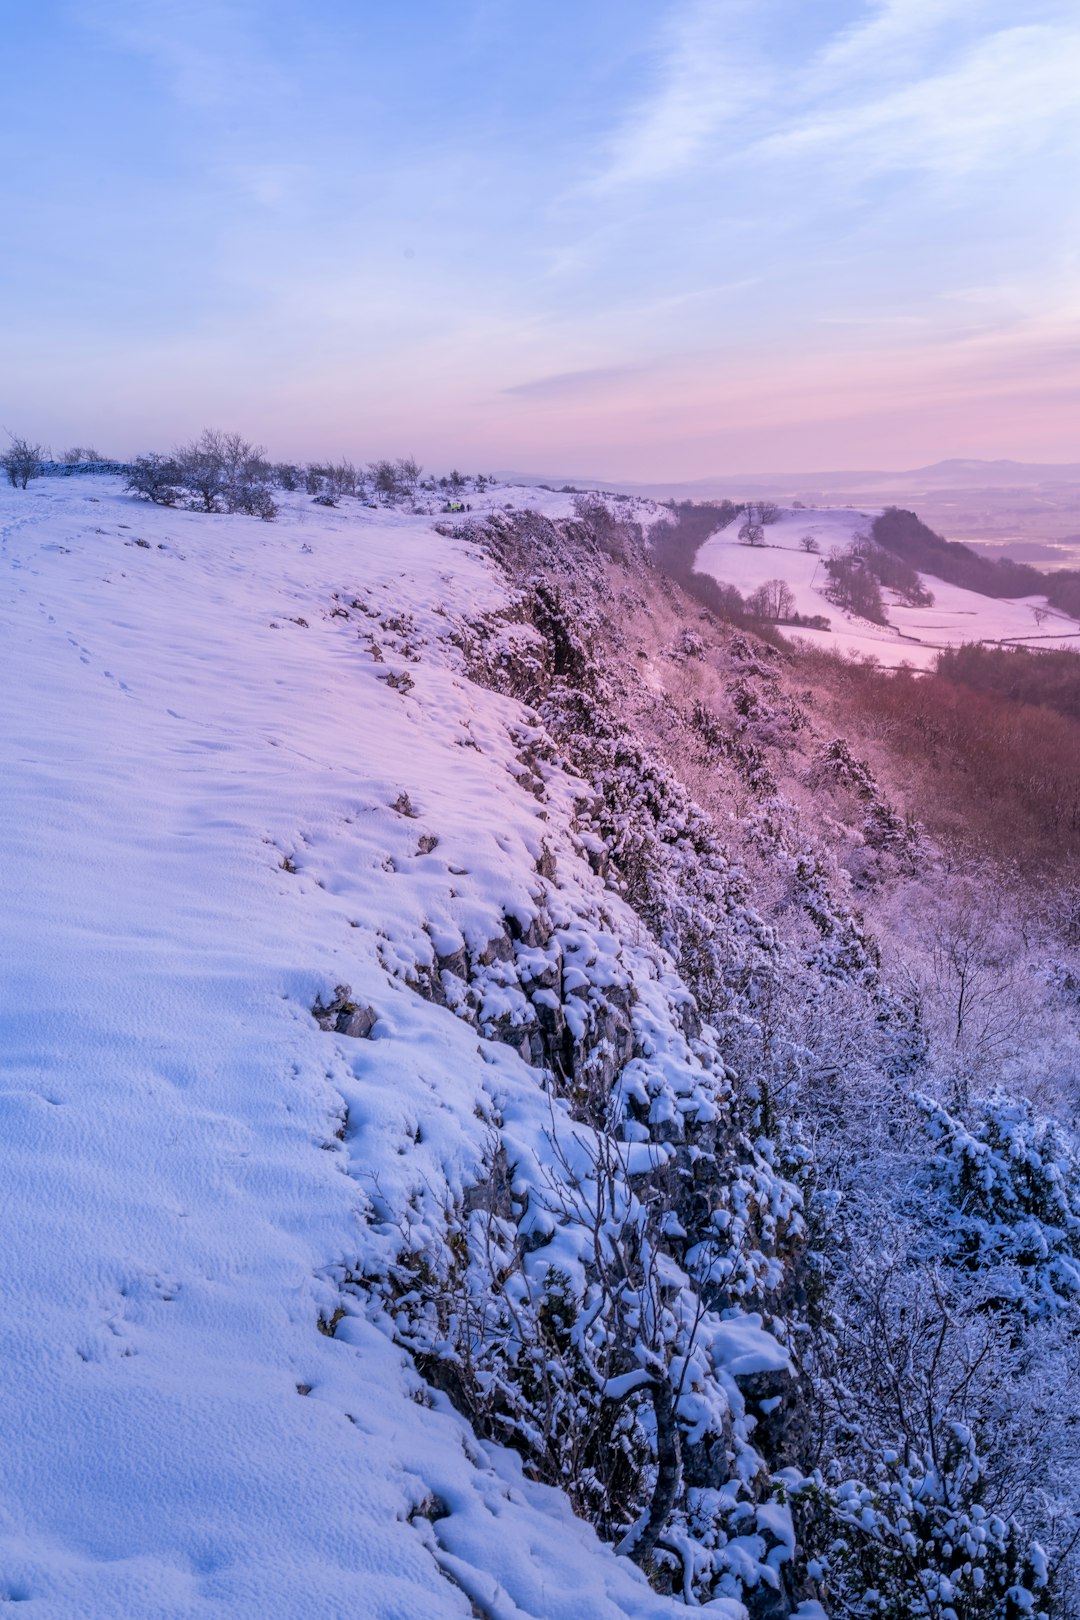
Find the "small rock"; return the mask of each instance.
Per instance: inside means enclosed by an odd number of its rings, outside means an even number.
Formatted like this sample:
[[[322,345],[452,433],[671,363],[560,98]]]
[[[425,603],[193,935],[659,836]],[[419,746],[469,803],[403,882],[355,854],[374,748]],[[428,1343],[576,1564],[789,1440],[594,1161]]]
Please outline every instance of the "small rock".
[[[369,1006],[358,1004],[351,999],[351,987],[347,985],[337,985],[334,1000],[324,1005],[319,997],[311,1011],[321,1029],[358,1039],[368,1038],[378,1019],[377,1013]]]

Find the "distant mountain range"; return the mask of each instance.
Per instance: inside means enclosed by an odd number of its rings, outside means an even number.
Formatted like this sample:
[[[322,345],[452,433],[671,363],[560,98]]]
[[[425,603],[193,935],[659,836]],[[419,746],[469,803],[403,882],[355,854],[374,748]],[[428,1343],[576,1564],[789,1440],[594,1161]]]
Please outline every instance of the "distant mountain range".
[[[802,497],[826,494],[917,494],[920,490],[967,489],[1027,489],[1044,485],[1080,485],[1080,463],[1030,463],[1006,459],[949,458],[924,467],[898,471],[875,469],[851,469],[835,471],[763,473],[737,472],[678,482],[652,482],[579,476],[526,474],[518,471],[499,472],[499,477],[517,483],[563,485],[569,483],[579,487],[627,490],[664,499],[698,499],[723,494],[734,497],[764,493]]]

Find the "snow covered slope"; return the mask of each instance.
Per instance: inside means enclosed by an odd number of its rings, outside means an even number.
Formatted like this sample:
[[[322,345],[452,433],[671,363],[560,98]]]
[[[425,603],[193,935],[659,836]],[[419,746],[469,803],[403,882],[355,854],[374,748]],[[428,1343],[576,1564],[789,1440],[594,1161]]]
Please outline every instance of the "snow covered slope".
[[[699,550],[695,568],[748,594],[766,581],[781,578],[789,584],[795,598],[795,611],[804,616],[826,615],[832,623],[829,631],[800,628],[785,632],[829,650],[875,656],[887,668],[907,663],[919,668],[931,668],[940,649],[975,641],[1021,642],[1038,647],[1080,647],[1080,624],[1039,598],[1014,601],[993,599],[924,574],[935,601],[932,607],[910,607],[892,591],[882,591],[890,623],[883,627],[841,611],[823,595],[828,581],[824,560],[833,548],[847,549],[856,535],[867,535],[879,510],[840,508],[782,509],[779,521],[766,527],[764,547],[750,547],[738,541],[738,522],[714,534]],[[818,553],[804,551],[802,537],[811,535],[818,544]],[[1048,610],[1044,623],[1037,625],[1033,612],[1035,608]]]
[[[501,1620],[599,1620],[673,1613],[626,1558],[616,1558],[553,1490],[527,1482],[513,1454],[482,1444],[367,1314],[341,1311],[340,1267],[364,1255],[372,1200],[411,1197],[425,1184],[460,1188],[475,1163],[493,1098],[537,1138],[544,1104],[524,1063],[404,985],[397,966],[497,934],[509,909],[529,910],[537,868],[570,790],[552,782],[545,809],[521,779],[522,706],[467,684],[451,637],[456,621],[499,606],[503,589],[475,548],[435,534],[428,521],[358,508],[327,513],[297,496],[276,524],[147,508],[108,483],[41,483],[0,494],[0,747],[3,759],[2,1249],[0,1253],[0,1595],[53,1620],[141,1616],[364,1616],[424,1620],[483,1612]],[[323,1031],[309,1010],[344,983],[377,1020],[366,1041]],[[588,898],[589,868],[564,850],[566,881]]]

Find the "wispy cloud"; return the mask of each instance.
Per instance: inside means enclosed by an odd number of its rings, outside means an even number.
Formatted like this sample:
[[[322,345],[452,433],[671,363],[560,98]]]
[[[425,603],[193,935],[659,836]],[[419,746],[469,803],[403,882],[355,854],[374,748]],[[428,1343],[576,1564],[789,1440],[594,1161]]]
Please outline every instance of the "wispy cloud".
[[[605,388],[611,383],[626,381],[641,374],[643,368],[639,366],[615,366],[580,370],[554,374],[503,388],[502,394],[535,398],[558,398],[581,395]]]
[[[255,6],[242,0],[103,0],[82,0],[75,12],[82,24],[111,39],[117,44],[148,57],[167,73],[174,93],[187,106],[207,111],[235,108],[249,97],[285,96],[289,88],[287,76],[260,46],[265,23]]]
[[[830,31],[825,24],[802,58],[785,73],[755,35],[755,12],[737,0],[689,0],[674,11],[653,42],[649,90],[624,109],[602,148],[591,190],[611,193],[704,170],[732,172],[745,163],[794,164],[836,160],[851,177],[904,169],[960,177],[1051,142],[1080,148],[1076,85],[1080,82],[1080,29],[1073,0],[1031,0],[1021,24],[1003,0],[985,0],[976,18],[969,0],[878,0],[859,21]]]
[[[296,102],[296,91],[283,65],[272,58],[264,44],[265,20],[251,0],[80,0],[75,13],[83,26],[124,50],[149,62],[160,72],[175,103],[192,122],[191,135],[207,171],[265,211],[275,211],[301,194],[307,169],[288,152],[278,133]]]
[[[607,143],[602,166],[592,182],[595,190],[609,190],[665,178],[684,169],[709,148],[723,129],[766,95],[771,74],[761,56],[752,49],[745,22],[752,9],[741,0],[692,0],[679,6],[659,31],[654,42],[648,92],[626,111]]]
[[[1044,143],[1061,144],[1080,152],[1080,127],[1076,119],[1077,85],[1080,81],[1080,27],[1036,25],[1003,29],[978,42],[948,71],[927,74],[882,96],[830,99],[813,107],[757,144],[758,155],[785,163],[799,158],[837,161],[848,174],[871,175],[907,169],[961,177],[1000,162],[1027,155]]]
[[[867,13],[834,34],[825,44],[814,65],[814,75],[819,86],[831,79],[846,79],[856,74],[875,80],[919,70],[926,47],[939,44],[943,32],[958,24],[962,25],[972,17],[971,0],[871,0]],[[981,24],[983,31],[995,26],[994,9],[1004,10],[1003,0],[983,0]]]

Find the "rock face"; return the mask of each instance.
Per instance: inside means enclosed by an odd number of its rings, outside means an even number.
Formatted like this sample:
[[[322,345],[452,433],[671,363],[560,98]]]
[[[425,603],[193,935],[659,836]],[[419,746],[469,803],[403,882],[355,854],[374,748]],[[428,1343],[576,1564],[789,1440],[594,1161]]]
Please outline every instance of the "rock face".
[[[368,1038],[378,1019],[376,1012],[369,1006],[359,1004],[351,1000],[351,987],[347,985],[337,985],[333,1001],[324,1005],[319,998],[312,1009],[313,1016],[322,1029],[354,1038]]]
[[[512,916],[505,919],[504,930],[473,952],[464,947],[436,956],[430,967],[419,967],[409,983],[416,992],[469,1022],[486,1038],[511,1046],[530,1066],[551,1071],[570,1093],[584,1085],[609,1093],[627,1062],[643,1054],[633,1028],[634,987],[627,973],[624,982],[605,985],[601,994],[587,972],[596,962],[597,946],[580,919],[557,924],[543,905],[525,925]]]

